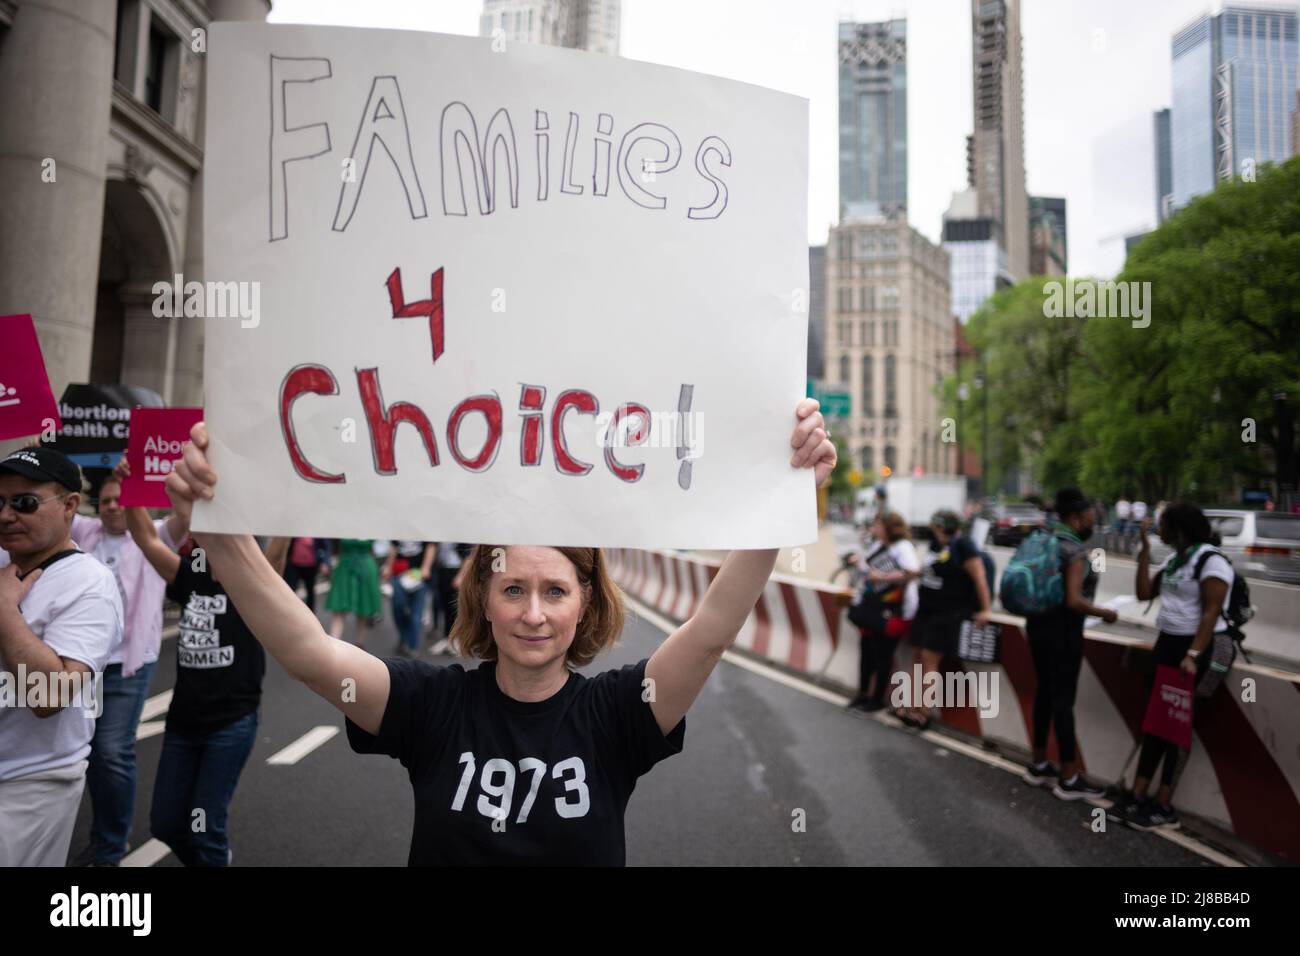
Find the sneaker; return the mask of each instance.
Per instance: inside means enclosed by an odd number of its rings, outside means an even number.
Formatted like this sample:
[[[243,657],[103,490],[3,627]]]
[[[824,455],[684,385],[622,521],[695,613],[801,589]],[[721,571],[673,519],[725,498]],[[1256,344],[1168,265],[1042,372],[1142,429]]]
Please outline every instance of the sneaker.
[[[444,638],[437,641],[430,647],[430,655],[437,656],[446,653],[450,643]]]
[[[1177,812],[1170,806],[1162,806],[1154,801],[1147,801],[1138,812],[1124,819],[1128,826],[1141,831],[1163,828],[1168,829],[1177,829],[1180,825]]]
[[[847,703],[844,709],[848,711],[866,711],[869,699],[867,695],[863,694],[858,694]]]
[[[1028,765],[1021,778],[1027,783],[1034,786],[1045,786],[1055,783],[1059,778],[1059,769],[1048,760],[1041,763]]]
[[[869,699],[861,709],[867,713],[873,713],[885,709],[886,705],[884,701],[879,699]]]
[[[1076,774],[1071,781],[1060,779],[1052,789],[1053,794],[1058,798],[1064,800],[1077,800],[1084,799],[1093,800],[1103,798],[1105,789],[1089,781],[1081,774]]]
[[[1141,812],[1145,801],[1138,798],[1129,790],[1121,790],[1118,796],[1112,801],[1112,805],[1106,812],[1109,819],[1118,822],[1125,822],[1131,817]]]

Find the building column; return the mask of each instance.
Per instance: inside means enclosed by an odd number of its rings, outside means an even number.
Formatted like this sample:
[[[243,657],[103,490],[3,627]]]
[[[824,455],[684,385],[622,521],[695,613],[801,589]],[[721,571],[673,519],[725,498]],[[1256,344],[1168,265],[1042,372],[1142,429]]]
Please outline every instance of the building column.
[[[114,53],[115,3],[74,0],[18,0],[13,24],[0,50],[0,90],[5,90],[0,108],[0,209],[4,210],[5,228],[0,229],[0,314],[32,313],[56,399],[69,382],[85,381],[89,374],[105,193]]]
[[[158,393],[166,404],[172,404],[174,358],[178,334],[178,326],[202,324],[200,319],[179,317],[159,318],[153,315],[154,296],[148,286],[140,287],[124,287],[119,294],[123,309],[123,354],[120,381],[126,385],[146,387]]]
[[[203,404],[204,326],[203,321],[180,321],[176,328],[173,393],[169,402],[182,406],[198,406]],[[205,274],[203,242],[204,218],[204,172],[201,168],[193,180],[183,267],[185,281],[204,281],[208,278]],[[236,20],[264,21],[270,10],[269,0],[208,0],[208,7],[216,21]],[[198,146],[204,146],[207,70],[202,75],[203,88],[199,91],[199,112],[196,125]]]

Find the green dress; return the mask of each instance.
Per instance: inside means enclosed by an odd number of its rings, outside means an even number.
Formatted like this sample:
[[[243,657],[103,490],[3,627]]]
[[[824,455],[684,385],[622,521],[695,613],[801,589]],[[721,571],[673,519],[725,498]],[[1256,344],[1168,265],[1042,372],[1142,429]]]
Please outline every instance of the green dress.
[[[339,562],[333,572],[326,607],[329,612],[353,613],[362,618],[370,618],[380,613],[382,606],[378,566],[372,554],[372,541],[346,539],[341,541]]]

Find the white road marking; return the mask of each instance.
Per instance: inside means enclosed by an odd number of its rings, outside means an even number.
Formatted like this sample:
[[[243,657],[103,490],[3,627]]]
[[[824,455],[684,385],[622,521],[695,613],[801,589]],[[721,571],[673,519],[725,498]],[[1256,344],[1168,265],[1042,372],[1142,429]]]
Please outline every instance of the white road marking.
[[[173,690],[167,690],[146,700],[141,713],[141,721],[148,721],[160,715],[165,714],[169,707],[172,698]]]
[[[267,764],[274,765],[290,765],[294,764],[339,733],[339,727],[335,725],[322,725],[314,728],[294,742],[267,759]]]
[[[151,867],[171,853],[170,848],[166,844],[156,839],[151,838],[144,844],[124,857],[120,863],[120,867]]]
[[[165,732],[165,721],[159,721],[142,721],[138,726],[135,740],[139,741]]]
[[[804,680],[729,650],[723,654],[723,659],[807,695],[840,706],[846,705],[851,698],[842,694],[810,684]],[[1019,777],[1025,772],[1024,765],[955,738],[930,730],[919,733],[922,737],[942,748],[957,752]],[[1218,865],[1238,867],[1247,865],[1179,831],[1157,828],[1149,832],[1168,840]],[[673,633],[679,626],[626,593],[624,599],[635,613],[668,635]],[[906,727],[901,721],[886,712],[877,712],[867,716],[885,725],[900,729]],[[1097,807],[1110,808],[1112,802],[1108,800],[1085,800]]]

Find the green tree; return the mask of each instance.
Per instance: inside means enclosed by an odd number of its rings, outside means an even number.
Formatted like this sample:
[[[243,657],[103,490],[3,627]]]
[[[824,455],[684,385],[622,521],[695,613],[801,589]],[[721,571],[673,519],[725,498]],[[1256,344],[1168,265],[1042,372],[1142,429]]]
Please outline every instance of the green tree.
[[[1168,220],[1133,251],[1117,281],[1150,283],[1150,325],[1142,329],[1123,319],[1094,319],[1087,324],[1085,349],[1102,374],[1082,383],[1083,427],[1082,480],[1094,492],[1111,496],[1129,490],[1152,499],[1188,496],[1209,504],[1231,496],[1239,480],[1260,484],[1274,475],[1280,453],[1292,463],[1282,481],[1295,485],[1296,437],[1293,429],[1287,456],[1277,412],[1280,403],[1294,420],[1300,382],[1300,158],[1278,167],[1262,166],[1256,182],[1232,181],[1197,199]],[[1256,441],[1245,440],[1253,421]]]

